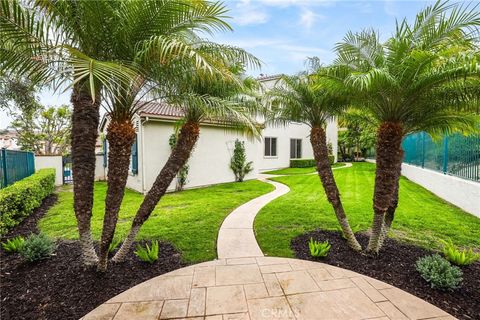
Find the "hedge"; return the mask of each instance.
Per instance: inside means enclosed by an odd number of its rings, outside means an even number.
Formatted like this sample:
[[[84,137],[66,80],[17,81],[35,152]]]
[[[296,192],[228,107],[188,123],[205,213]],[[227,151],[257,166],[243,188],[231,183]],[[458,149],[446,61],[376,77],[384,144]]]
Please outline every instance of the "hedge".
[[[290,161],[290,167],[293,168],[298,168],[315,167],[316,165],[316,161],[313,159],[293,159],[291,160]],[[330,161],[330,165],[334,163],[334,157],[333,155],[329,155],[328,157]]]
[[[0,190],[0,235],[4,235],[12,228],[17,225],[26,217],[31,214],[34,210],[40,206],[43,200],[54,191],[55,185],[55,169],[41,169],[32,175],[17,182],[5,188]]]

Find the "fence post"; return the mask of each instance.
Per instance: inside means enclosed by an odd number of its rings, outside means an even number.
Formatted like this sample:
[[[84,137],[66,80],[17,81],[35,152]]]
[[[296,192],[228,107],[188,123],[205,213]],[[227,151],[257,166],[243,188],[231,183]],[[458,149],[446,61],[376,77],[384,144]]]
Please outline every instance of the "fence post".
[[[448,165],[448,136],[445,135],[444,140],[444,149],[443,166],[443,173],[445,174],[447,173]]]
[[[1,149],[2,158],[2,162],[1,164],[3,169],[4,177],[4,186],[5,188],[8,184],[7,169],[7,168],[6,149],[4,148]]]
[[[425,162],[425,139],[426,133],[424,132],[422,132],[422,158],[421,165],[422,163],[421,167],[424,168]]]

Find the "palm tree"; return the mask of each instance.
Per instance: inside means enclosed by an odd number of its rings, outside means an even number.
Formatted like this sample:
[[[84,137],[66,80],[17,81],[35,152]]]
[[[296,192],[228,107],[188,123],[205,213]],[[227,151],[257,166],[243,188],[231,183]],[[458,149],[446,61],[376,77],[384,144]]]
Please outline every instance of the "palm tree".
[[[249,78],[243,79],[238,75],[241,70],[237,67],[245,62],[240,58],[237,63],[226,56],[222,63],[229,67],[230,73],[238,76],[225,79],[224,75],[214,74],[209,77],[203,77],[188,70],[178,70],[177,74],[184,78],[172,83],[174,93],[166,98],[167,102],[179,108],[184,114],[176,144],[169,157],[142,203],[134,218],[131,229],[121,247],[113,258],[116,263],[124,260],[132,245],[138,232],[143,224],[148,218],[181,168],[186,164],[200,135],[200,124],[204,121],[230,129],[238,130],[255,136],[259,134],[260,128],[256,125],[254,117],[257,104],[253,93],[256,82]],[[257,61],[251,57],[252,61]]]
[[[190,71],[207,74],[224,72],[215,66],[217,57],[232,48],[219,46],[214,50],[215,44],[200,39],[193,33],[198,30],[211,33],[216,30],[230,30],[230,26],[223,20],[226,9],[222,4],[203,1],[192,2],[188,1],[122,1],[118,13],[119,18],[126,26],[113,48],[115,57],[120,60],[127,61],[139,70],[139,75],[128,84],[120,83],[114,92],[110,92],[106,107],[109,118],[106,138],[109,142],[108,179],[108,186],[105,207],[104,221],[100,246],[98,270],[106,271],[109,247],[114,235],[119,211],[126,185],[132,145],[136,136],[132,121],[132,117],[141,105],[140,99],[148,94],[152,88],[166,88],[165,83],[169,81],[169,69],[175,68],[184,63],[188,63],[194,67]]]
[[[114,120],[109,128],[112,151],[120,157],[112,167],[110,189],[107,205],[106,225],[100,250],[103,256],[110,243],[109,234],[113,235],[116,218],[124,189],[122,185],[123,171],[116,168],[123,168],[130,151],[126,146],[130,144],[133,136],[127,110],[144,83],[146,74],[142,67],[148,65],[152,67],[168,63],[169,59],[191,58],[197,68],[213,69],[202,55],[185,40],[193,38],[193,30],[198,29],[205,31],[229,28],[221,19],[225,10],[222,5],[205,1],[180,1],[160,0],[144,2],[134,1],[67,1],[35,0],[35,10],[24,9],[17,1],[2,1],[0,20],[1,41],[0,63],[12,73],[25,76],[47,83],[58,82],[62,84],[69,81],[73,87],[71,100],[73,105],[72,124],[72,151],[74,178],[74,205],[85,264],[93,264],[98,260],[91,237],[90,222],[92,213],[95,152],[101,95],[107,95],[115,104]],[[127,64],[131,69],[127,68],[122,64]]]
[[[397,22],[395,34],[384,43],[380,43],[378,35],[372,29],[357,33],[348,33],[342,42],[336,46],[338,57],[335,62],[336,66],[322,73],[322,76],[342,83],[348,88],[356,103],[371,114],[378,122],[376,149],[376,171],[373,207],[374,213],[371,237],[366,251],[377,254],[392,223],[398,201],[399,183],[403,153],[401,143],[404,135],[415,132],[425,131],[435,135],[448,133],[456,130],[465,132],[474,129],[475,119],[470,111],[478,100],[479,90],[473,85],[480,75],[478,43],[480,16],[478,5],[473,6],[438,2],[418,12],[414,24],[410,24],[405,20]]]
[[[296,76],[284,76],[280,79],[281,83],[266,94],[267,101],[272,105],[272,113],[271,122],[288,122],[292,121],[304,123],[310,127],[310,140],[317,165],[317,171],[328,200],[332,206],[345,238],[352,249],[358,251],[362,249],[355,236],[349,224],[340,197],[340,193],[335,181],[328,156],[328,150],[325,129],[327,121],[340,113],[347,107],[349,102],[348,96],[341,85],[335,90],[323,84],[329,80],[322,79],[318,80],[307,74],[303,74]]]
[[[0,7],[0,65],[10,74],[31,79],[32,81],[50,85],[57,88],[68,84],[72,88],[71,101],[73,105],[72,120],[72,154],[74,178],[74,204],[81,244],[83,260],[88,265],[96,262],[97,258],[91,237],[90,228],[93,200],[93,189],[95,162],[95,148],[99,118],[99,110],[102,90],[108,90],[116,83],[129,81],[136,73],[111,57],[112,30],[118,29],[118,21],[114,17],[116,3],[109,1],[58,1],[42,0],[34,1],[35,7],[31,9],[23,6],[17,0],[3,0]]]

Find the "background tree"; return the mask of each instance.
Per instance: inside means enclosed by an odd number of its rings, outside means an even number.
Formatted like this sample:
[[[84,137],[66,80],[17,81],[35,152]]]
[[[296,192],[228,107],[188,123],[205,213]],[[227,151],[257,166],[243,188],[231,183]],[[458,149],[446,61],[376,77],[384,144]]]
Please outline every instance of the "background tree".
[[[348,33],[342,42],[336,46],[337,55],[336,66],[323,74],[330,79],[343,83],[349,89],[351,97],[355,97],[355,104],[362,107],[374,117],[379,124],[376,145],[376,170],[374,194],[372,231],[367,251],[374,253],[378,253],[393,220],[398,201],[399,183],[403,154],[401,143],[404,136],[413,132],[426,131],[432,134],[445,134],[456,130],[466,132],[473,130],[475,126],[475,119],[470,110],[479,108],[475,104],[478,99],[478,88],[471,84],[477,83],[480,75],[478,42],[480,21],[480,12],[477,5],[452,4],[439,1],[417,13],[415,21],[411,24],[406,20],[397,21],[395,34],[384,43],[380,42],[377,34],[370,29],[359,33]]]
[[[238,182],[243,182],[245,176],[253,170],[253,161],[247,162],[244,141],[240,141],[239,139],[236,139],[232,157],[231,159],[230,166],[235,175],[235,180]]]
[[[285,76],[281,78],[281,82],[266,94],[267,101],[271,106],[272,111],[268,121],[275,123],[287,123],[291,121],[300,122],[310,126],[310,140],[317,165],[317,171],[328,200],[331,204],[345,238],[351,248],[357,251],[362,249],[355,236],[350,226],[341,201],[340,194],[333,175],[330,162],[325,129],[327,122],[340,113],[349,105],[348,95],[342,87],[331,89],[336,83],[325,84],[329,80],[317,78],[307,74],[302,74],[297,76]]]
[[[11,112],[10,115],[13,119],[11,126],[17,133],[18,143],[23,150],[28,150],[43,155],[63,155],[69,150],[70,146],[71,124],[71,114],[70,107],[66,105],[58,107],[50,107],[46,108],[40,105],[38,109],[24,108],[20,110]]]
[[[368,151],[374,147],[376,136],[376,120],[361,110],[349,109],[339,117],[339,121],[338,123],[340,128],[339,132],[338,145],[341,157],[345,162],[349,159],[356,162],[361,157],[366,157]]]

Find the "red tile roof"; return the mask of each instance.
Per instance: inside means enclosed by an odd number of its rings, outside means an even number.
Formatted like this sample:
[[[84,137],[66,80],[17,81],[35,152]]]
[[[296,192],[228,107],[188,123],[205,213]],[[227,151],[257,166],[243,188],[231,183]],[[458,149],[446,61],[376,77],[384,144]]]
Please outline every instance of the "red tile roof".
[[[184,113],[182,109],[176,106],[171,105],[165,102],[140,102],[140,106],[138,112],[141,115],[148,115],[161,116],[179,118],[183,117]]]

